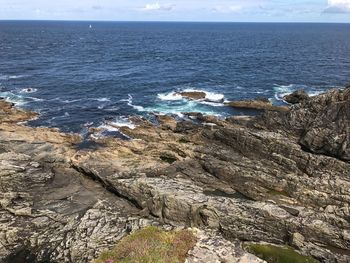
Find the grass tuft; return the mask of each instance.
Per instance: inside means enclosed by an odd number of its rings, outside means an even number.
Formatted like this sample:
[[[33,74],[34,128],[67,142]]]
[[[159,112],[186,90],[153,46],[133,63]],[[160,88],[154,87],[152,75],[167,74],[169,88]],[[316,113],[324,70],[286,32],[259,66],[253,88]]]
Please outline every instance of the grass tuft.
[[[246,250],[269,263],[318,263],[320,262],[311,257],[304,256],[298,253],[293,249],[287,246],[283,247],[276,246],[270,245],[255,244],[251,244],[246,246]]]
[[[170,164],[171,164],[177,161],[177,158],[174,156],[168,154],[164,154],[160,156],[160,158],[161,160]]]
[[[117,244],[115,248],[109,251],[103,252],[99,258],[93,263],[182,263],[185,261],[188,251],[192,249],[196,243],[196,239],[192,232],[188,230],[174,231],[164,231],[156,227],[147,227],[132,234],[124,238]]]

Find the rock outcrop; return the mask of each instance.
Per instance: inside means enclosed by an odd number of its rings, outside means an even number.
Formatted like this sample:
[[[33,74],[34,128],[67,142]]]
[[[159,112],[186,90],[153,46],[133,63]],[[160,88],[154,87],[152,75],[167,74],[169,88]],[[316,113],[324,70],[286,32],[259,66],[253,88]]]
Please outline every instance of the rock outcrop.
[[[287,102],[291,104],[295,104],[300,103],[309,99],[309,95],[307,94],[305,90],[298,90],[290,94],[285,96],[283,99]]]
[[[265,98],[259,98],[254,100],[250,100],[234,101],[225,103],[225,105],[234,108],[248,109],[259,110],[280,111],[289,111],[289,107],[285,106],[277,106],[272,104],[272,102]]]
[[[191,91],[187,92],[183,91],[185,92],[181,92],[175,93],[185,98],[193,100],[202,100],[206,98],[206,94],[205,92]]]
[[[284,114],[275,113],[271,113],[266,114],[262,117],[263,121],[263,126],[269,127],[270,130],[284,130],[285,132],[292,133],[298,136],[299,142],[305,150],[318,154],[325,154],[348,162],[350,158],[350,87],[344,90],[334,89],[324,94],[313,97],[306,101],[294,106],[292,110]]]
[[[81,139],[77,136],[64,134],[52,129],[27,127],[9,121],[17,109],[10,108],[6,114],[0,115],[0,205],[0,258],[5,262],[29,259],[33,262],[87,262],[96,257],[101,250],[108,249],[129,232],[150,224],[190,227],[209,230],[217,235],[218,244],[225,244],[215,251],[207,251],[202,255],[229,262],[260,262],[255,257],[241,251],[242,241],[263,242],[280,245],[288,244],[306,256],[312,256],[321,262],[340,263],[350,262],[350,164],[349,151],[350,139],[349,106],[350,88],[343,90],[333,90],[292,106],[289,111],[267,111],[258,117],[230,118],[223,120],[210,116],[195,115],[196,121],[176,121],[170,117],[158,116],[159,127],[142,118],[134,118],[135,129],[121,128],[122,132],[133,139],[128,141],[112,138],[95,139],[96,149],[92,150],[80,148]],[[188,262],[195,262],[202,254],[201,249],[211,246],[209,239],[203,238],[189,255]],[[225,246],[232,247],[231,255],[226,253]]]

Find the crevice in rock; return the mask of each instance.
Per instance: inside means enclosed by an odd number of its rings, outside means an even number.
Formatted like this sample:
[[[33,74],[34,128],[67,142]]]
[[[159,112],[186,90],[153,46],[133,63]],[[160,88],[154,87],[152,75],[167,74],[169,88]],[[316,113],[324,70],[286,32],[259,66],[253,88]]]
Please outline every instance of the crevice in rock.
[[[12,253],[6,258],[4,259],[4,263],[24,263],[22,262],[31,263],[49,263],[51,262],[47,259],[39,260],[38,259],[33,250],[33,249],[27,246],[23,245],[24,246],[21,246]]]
[[[71,167],[78,172],[84,176],[94,181],[99,183],[109,192],[117,196],[126,200],[131,204],[137,208],[137,209],[141,210],[143,209],[136,200],[133,199],[120,193],[111,183],[101,178],[101,177],[89,170],[89,171],[81,167],[72,164]]]

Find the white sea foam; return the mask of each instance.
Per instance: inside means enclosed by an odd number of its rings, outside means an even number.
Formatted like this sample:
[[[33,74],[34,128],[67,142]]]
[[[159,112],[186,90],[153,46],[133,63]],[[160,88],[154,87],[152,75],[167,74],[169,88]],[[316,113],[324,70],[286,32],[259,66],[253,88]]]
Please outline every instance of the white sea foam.
[[[313,87],[308,87],[304,85],[301,85],[292,84],[288,85],[279,85],[281,86],[276,85],[274,88],[275,93],[274,96],[276,100],[280,101],[284,101],[284,99],[283,98],[288,95],[299,89],[303,89],[307,92],[309,96],[316,96],[323,93],[325,90],[326,89],[322,89]]]
[[[40,101],[44,101],[44,99],[33,97],[25,97],[27,98],[34,101],[39,102]]]
[[[201,113],[205,115],[213,115],[220,116],[220,115],[213,111],[211,111],[202,106],[195,101],[183,101],[185,102],[176,105],[167,103],[162,104],[164,103],[155,104],[154,106],[145,108],[145,111],[160,114],[171,114],[176,115],[182,118],[184,117],[184,113],[189,112],[197,112]]]
[[[184,98],[180,95],[176,94],[178,92],[174,91],[169,93],[159,94],[157,95],[158,101],[154,105],[146,107],[140,106],[133,104],[133,97],[129,94],[127,99],[120,100],[128,103],[126,104],[141,112],[147,112],[161,114],[171,114],[176,115],[181,118],[185,117],[183,113],[190,112],[198,112],[206,115],[210,115],[221,116],[217,112],[213,111],[207,109],[203,104],[211,106],[218,107],[224,106],[223,101],[225,95],[205,91],[207,96],[206,100],[188,100]],[[185,92],[195,91],[198,92],[204,92],[204,91],[191,89],[186,89]]]
[[[144,107],[143,106],[135,105],[133,103],[133,98],[131,94],[128,94],[128,99],[119,100],[122,101],[126,101],[128,106],[129,106],[140,112],[145,111]]]
[[[100,102],[109,102],[110,100],[110,98],[97,98],[96,100]]]
[[[102,124],[104,125],[100,125],[98,128],[112,132],[117,132],[120,130],[116,127],[113,127],[113,126],[106,124]]]
[[[120,107],[113,107],[109,108],[105,108],[104,110],[107,111],[111,111],[112,112],[120,110]]]
[[[295,85],[291,84],[289,85],[276,85],[274,88],[275,93],[274,95],[275,99],[279,101],[283,101],[284,96],[291,94],[295,89]]]
[[[84,127],[89,127],[93,125],[95,123],[93,122],[88,122],[84,124]]]
[[[215,102],[220,103],[224,100],[224,96],[223,94],[211,92],[203,90],[190,89],[186,89],[183,91],[188,92],[204,92],[206,95],[204,101]]]
[[[27,75],[4,75],[0,74],[0,80],[10,80],[23,78],[29,76]]]
[[[118,116],[115,120],[107,122],[98,127],[109,131],[119,131],[119,128],[123,127],[127,127],[131,129],[135,129],[136,127],[136,125],[130,121],[128,117],[122,116],[119,117]]]
[[[319,95],[325,92],[322,90],[313,90],[315,91],[311,91],[307,94],[310,94],[308,95],[312,97],[315,96]]]
[[[157,94],[158,99],[165,101],[174,101],[179,100],[183,100],[187,99],[185,98],[178,93],[183,92],[202,92],[206,94],[205,98],[201,100],[197,100],[204,102],[204,101],[209,102],[214,102],[221,103],[224,99],[224,95],[222,94],[211,92],[205,90],[191,89],[185,89],[181,91],[173,91],[168,93],[162,94]]]
[[[62,100],[63,103],[72,103],[77,102],[82,100],[84,99],[74,99],[72,100]],[[55,100],[61,100],[58,98],[56,99],[52,99]]]
[[[163,94],[157,94],[158,99],[165,101],[170,101],[183,100],[184,98],[176,92],[173,92],[175,91],[169,93]]]
[[[21,90],[20,93],[33,93],[37,92],[37,89],[33,88],[25,88]]]
[[[135,129],[136,127],[135,123],[134,125],[127,117],[120,116],[122,117],[117,117],[116,120],[104,123],[101,125],[97,127],[103,131],[101,131],[90,135],[91,137],[96,139],[107,136],[111,136],[107,134],[105,133],[107,132],[116,132],[124,136],[125,138],[130,139],[132,139],[130,137],[120,131],[120,128],[125,127],[127,127],[131,129]],[[90,125],[86,125],[87,128]]]
[[[226,106],[222,103],[213,102],[207,101],[202,101],[199,103],[203,104],[215,107],[221,107]]]
[[[17,95],[11,92],[0,92],[0,97],[3,97],[6,101],[11,102],[17,105],[22,105],[26,104],[27,100],[26,102],[25,98],[19,95]]]

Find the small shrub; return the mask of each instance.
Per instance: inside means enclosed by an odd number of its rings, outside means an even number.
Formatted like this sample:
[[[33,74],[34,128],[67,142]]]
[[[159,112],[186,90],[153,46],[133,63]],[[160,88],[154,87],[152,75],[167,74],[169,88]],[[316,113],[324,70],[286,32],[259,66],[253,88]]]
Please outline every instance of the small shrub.
[[[182,143],[187,144],[185,143],[190,143],[190,140],[189,140],[184,137],[183,137],[179,139],[179,142]]]
[[[176,157],[169,154],[162,154],[160,157],[161,160],[170,164],[171,164],[177,161],[177,158]]]

